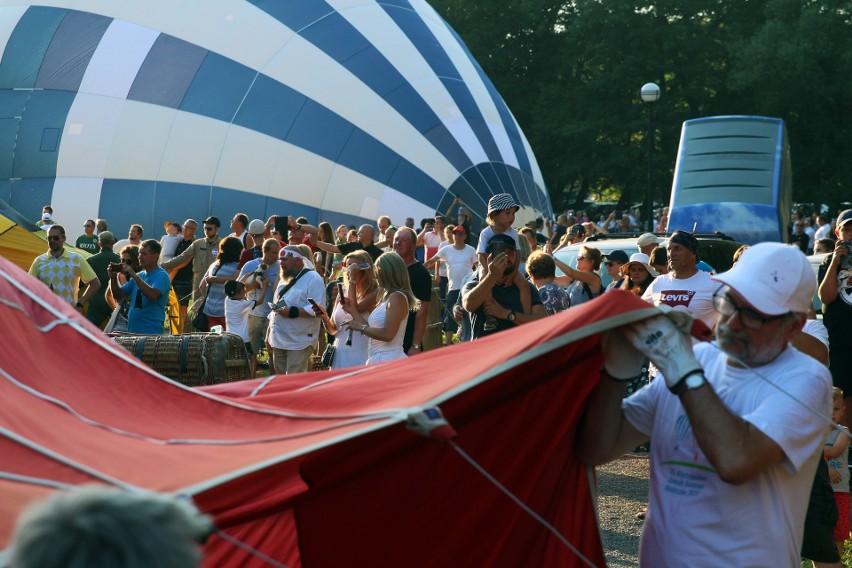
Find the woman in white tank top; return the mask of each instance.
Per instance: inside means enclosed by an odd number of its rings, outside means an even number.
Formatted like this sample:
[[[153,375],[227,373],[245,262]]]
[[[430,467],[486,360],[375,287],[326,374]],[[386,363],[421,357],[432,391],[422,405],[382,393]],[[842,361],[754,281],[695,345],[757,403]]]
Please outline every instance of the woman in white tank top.
[[[376,275],[381,291],[379,295],[379,303],[366,320],[348,304],[342,307],[352,316],[351,328],[362,333],[369,338],[369,353],[368,364],[404,358],[407,357],[402,347],[409,310],[414,308],[416,301],[411,290],[406,264],[398,254],[391,252],[380,255],[376,262]]]

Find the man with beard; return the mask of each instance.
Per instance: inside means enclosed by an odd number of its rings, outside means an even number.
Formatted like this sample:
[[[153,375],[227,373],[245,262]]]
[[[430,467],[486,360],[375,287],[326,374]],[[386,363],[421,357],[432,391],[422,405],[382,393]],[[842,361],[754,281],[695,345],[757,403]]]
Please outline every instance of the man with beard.
[[[309,298],[324,307],[326,303],[325,287],[322,277],[314,270],[314,266],[310,259],[304,256],[298,245],[289,245],[281,249],[279,257],[280,277],[273,298],[273,307],[270,312],[267,336],[267,342],[273,354],[273,363],[275,374],[293,374],[307,371],[309,362],[319,337],[321,322],[315,315]]]
[[[827,417],[831,409],[830,373],[823,364],[787,345],[802,329],[817,282],[806,258],[797,248],[778,243],[760,243],[747,249],[732,270],[712,278],[722,285],[712,299],[719,316],[716,326],[716,344],[700,343],[694,347],[686,331],[692,320],[674,311],[602,333],[603,367],[579,428],[578,457],[588,464],[603,464],[652,438],[649,505],[640,547],[640,564],[656,566],[765,565],[798,566],[810,486],[827,431]],[[646,356],[661,370],[657,379],[624,400],[626,384],[637,375]]]
[[[476,339],[548,316],[535,285],[528,283],[532,304],[530,314],[524,313],[520,298],[520,291],[514,283],[518,268],[518,259],[515,238],[505,234],[493,235],[488,244],[488,250],[498,243],[503,245],[503,252],[496,254],[489,254],[487,258],[489,272],[483,278],[478,273],[462,289],[462,306],[471,314],[472,324],[472,339]],[[485,320],[488,315],[496,318],[496,328],[486,329]]]

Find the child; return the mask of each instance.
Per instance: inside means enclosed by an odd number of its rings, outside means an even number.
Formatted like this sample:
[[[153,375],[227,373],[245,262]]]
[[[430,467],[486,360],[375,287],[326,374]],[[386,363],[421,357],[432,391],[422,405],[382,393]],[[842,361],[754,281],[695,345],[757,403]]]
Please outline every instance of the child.
[[[179,244],[183,239],[181,232],[182,228],[180,224],[175,222],[165,222],[166,235],[161,238],[161,249],[160,264],[172,259],[175,255],[175,253]]]
[[[264,301],[269,282],[268,278],[258,276],[257,280],[261,283],[260,291],[257,301],[246,298],[247,289],[244,283],[237,280],[232,280],[225,283],[225,309],[226,329],[231,333],[239,335],[243,339],[249,357],[254,355],[249,338],[248,325],[248,318],[251,310]]]
[[[492,196],[488,202],[487,222],[489,226],[481,231],[477,251],[478,262],[481,269],[481,279],[488,275],[488,257],[489,253],[487,247],[492,237],[497,234],[504,234],[512,237],[516,244],[516,249],[520,249],[519,236],[518,231],[512,227],[515,219],[515,214],[520,208],[509,193],[503,193]],[[531,313],[531,297],[526,279],[518,272],[513,283],[520,290],[520,302],[523,308],[523,313],[527,314]],[[486,329],[497,325],[486,320]]]
[[[845,542],[850,536],[850,475],[847,463],[847,453],[850,441],[849,431],[845,427],[838,425],[832,428],[824,446],[824,456],[828,465],[838,511],[838,520],[834,530],[834,539],[839,553],[842,557]],[[833,386],[832,420],[836,423],[842,418],[845,408],[843,400],[844,395],[842,389]]]

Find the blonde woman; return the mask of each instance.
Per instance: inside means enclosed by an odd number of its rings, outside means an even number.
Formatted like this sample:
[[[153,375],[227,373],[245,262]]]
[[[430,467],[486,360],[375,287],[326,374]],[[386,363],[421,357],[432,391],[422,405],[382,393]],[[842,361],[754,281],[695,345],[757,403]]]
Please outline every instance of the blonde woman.
[[[347,303],[343,307],[352,317],[351,328],[362,333],[369,338],[369,350],[368,364],[404,358],[407,357],[402,347],[409,310],[416,307],[416,300],[411,289],[406,264],[397,253],[389,252],[381,255],[376,262],[376,273],[378,284],[381,289],[378,299],[378,304],[366,320],[351,303]]]
[[[346,255],[344,259],[344,296],[336,301],[330,318],[324,307],[318,304],[313,307],[315,314],[321,318],[328,333],[336,337],[335,355],[330,369],[339,369],[363,365],[367,363],[369,339],[361,332],[349,327],[352,317],[345,311],[344,304],[350,304],[365,321],[376,305],[379,289],[372,260],[367,251],[359,250]]]

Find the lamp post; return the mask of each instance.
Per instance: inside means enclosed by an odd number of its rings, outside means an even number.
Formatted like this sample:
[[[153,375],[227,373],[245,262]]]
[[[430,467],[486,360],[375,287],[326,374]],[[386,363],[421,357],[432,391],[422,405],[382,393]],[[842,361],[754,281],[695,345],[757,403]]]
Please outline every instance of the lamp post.
[[[652,126],[653,116],[653,104],[660,98],[661,92],[660,87],[654,83],[647,83],[641,87],[640,94],[641,98],[648,108],[648,126],[647,130],[648,150],[647,182],[646,193],[646,209],[645,213],[648,232],[653,232],[654,228],[652,197],[652,160],[654,145],[654,131]]]

